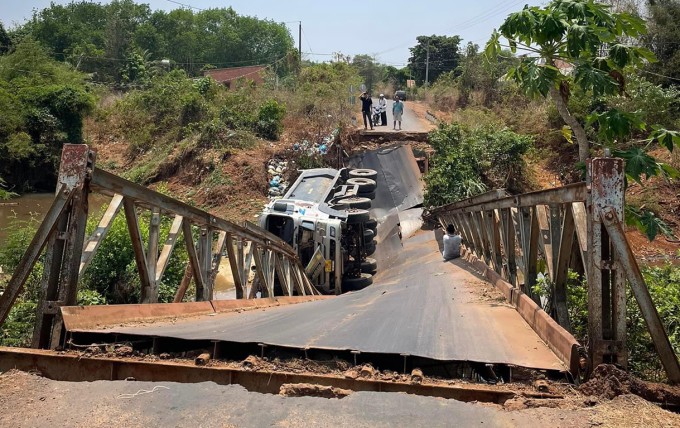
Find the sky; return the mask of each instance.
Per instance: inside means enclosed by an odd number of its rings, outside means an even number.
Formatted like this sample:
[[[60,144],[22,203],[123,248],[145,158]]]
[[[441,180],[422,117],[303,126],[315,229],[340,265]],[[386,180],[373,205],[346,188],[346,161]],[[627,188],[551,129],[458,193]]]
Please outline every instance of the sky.
[[[481,46],[485,44],[494,28],[498,27],[509,13],[520,10],[525,5],[543,5],[546,1],[526,0],[430,0],[426,2],[399,0],[238,0],[227,1],[206,0],[135,0],[150,5],[153,10],[162,9],[167,11],[178,8],[191,7],[196,10],[220,7],[231,7],[239,14],[286,23],[297,46],[298,40],[298,22],[302,22],[302,50],[305,58],[317,62],[330,61],[335,53],[352,56],[363,54],[374,56],[378,62],[400,68],[406,65],[410,56],[409,49],[417,44],[416,37],[434,35],[461,36],[465,43],[471,41]],[[7,29],[22,23],[32,16],[32,11],[48,7],[51,1],[58,4],[68,4],[71,0],[0,0],[0,19]]]

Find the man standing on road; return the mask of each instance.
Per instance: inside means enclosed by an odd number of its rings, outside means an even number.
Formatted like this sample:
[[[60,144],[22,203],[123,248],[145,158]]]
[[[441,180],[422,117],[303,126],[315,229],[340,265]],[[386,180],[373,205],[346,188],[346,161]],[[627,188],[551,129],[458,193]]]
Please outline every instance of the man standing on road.
[[[398,96],[395,96],[395,100],[393,104],[392,110],[394,119],[394,124],[393,129],[397,129],[396,127],[397,126],[397,122],[399,122],[399,130],[401,130],[401,125],[402,117],[404,106]]]
[[[371,117],[372,109],[372,99],[367,92],[363,92],[360,97],[362,105],[362,114],[365,128],[366,130],[369,124],[372,131],[373,129],[373,125]]]
[[[387,126],[387,116],[386,111],[387,109],[386,104],[386,100],[384,94],[380,94],[378,102],[379,107],[380,111],[381,121],[381,126]]]
[[[460,257],[460,253],[461,243],[462,239],[460,235],[456,233],[455,227],[451,224],[449,224],[446,229],[447,234],[443,238],[443,250],[442,255],[445,261],[446,261]]]

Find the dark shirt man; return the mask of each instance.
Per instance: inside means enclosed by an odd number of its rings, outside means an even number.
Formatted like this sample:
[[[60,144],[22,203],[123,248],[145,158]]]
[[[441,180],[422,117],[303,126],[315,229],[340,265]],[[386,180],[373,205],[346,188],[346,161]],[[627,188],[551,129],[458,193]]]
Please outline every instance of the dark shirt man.
[[[369,124],[372,131],[373,129],[373,125],[371,117],[372,111],[372,103],[373,105],[372,99],[367,92],[363,92],[360,97],[362,104],[362,115],[365,128],[366,130]]]

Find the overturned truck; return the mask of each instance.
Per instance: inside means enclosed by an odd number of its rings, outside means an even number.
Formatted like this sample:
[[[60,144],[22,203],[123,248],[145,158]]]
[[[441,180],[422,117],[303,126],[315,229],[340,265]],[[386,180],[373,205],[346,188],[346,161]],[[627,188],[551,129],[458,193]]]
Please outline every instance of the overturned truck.
[[[375,197],[377,171],[369,169],[339,169],[323,168],[304,170],[284,196],[269,203],[259,217],[259,225],[284,240],[296,250],[311,281],[322,293],[336,294],[364,288],[372,283],[372,278],[377,269],[377,263],[371,256],[376,250],[377,221],[369,215],[370,203]],[[281,288],[276,285],[275,294],[281,294]]]

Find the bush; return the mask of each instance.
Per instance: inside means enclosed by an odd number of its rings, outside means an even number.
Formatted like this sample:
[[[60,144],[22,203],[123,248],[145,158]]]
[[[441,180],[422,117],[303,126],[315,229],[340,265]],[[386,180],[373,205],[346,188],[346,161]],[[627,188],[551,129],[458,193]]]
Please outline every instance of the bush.
[[[531,146],[532,142],[530,137],[519,135],[505,128],[498,129],[489,125],[471,130],[459,124],[441,124],[438,129],[430,134],[429,141],[435,150],[435,155],[432,162],[433,166],[425,178],[426,187],[425,202],[426,206],[436,206],[473,196],[493,187],[505,187],[511,190],[519,190],[520,174],[524,165],[523,156]]]
[[[259,109],[257,123],[255,129],[257,135],[268,140],[278,140],[283,129],[283,123],[282,123],[286,110],[284,105],[279,103],[275,100],[269,100],[262,105]]]

